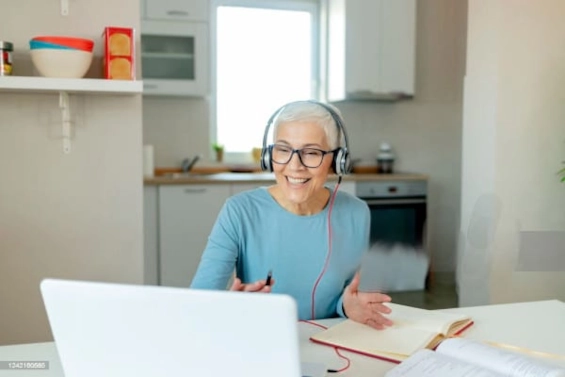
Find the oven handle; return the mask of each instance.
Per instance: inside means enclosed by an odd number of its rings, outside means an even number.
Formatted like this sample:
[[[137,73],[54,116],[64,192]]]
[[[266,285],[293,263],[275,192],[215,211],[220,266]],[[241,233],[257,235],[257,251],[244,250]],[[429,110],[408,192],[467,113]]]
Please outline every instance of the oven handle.
[[[362,199],[369,205],[379,205],[400,204],[422,204],[426,203],[426,199],[425,198],[421,198],[415,199],[417,198],[413,199]]]

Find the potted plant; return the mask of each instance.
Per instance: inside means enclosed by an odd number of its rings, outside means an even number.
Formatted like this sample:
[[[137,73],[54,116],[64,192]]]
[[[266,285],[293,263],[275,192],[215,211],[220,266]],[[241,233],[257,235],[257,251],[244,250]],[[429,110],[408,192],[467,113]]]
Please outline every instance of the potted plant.
[[[212,146],[212,147],[215,152],[216,156],[216,160],[217,162],[221,162],[223,161],[223,157],[224,147],[223,145],[217,143],[213,143]]]
[[[565,182],[565,167],[560,170],[559,170],[557,174],[560,176],[561,176],[561,182]],[[565,165],[565,162],[563,162],[564,163]]]

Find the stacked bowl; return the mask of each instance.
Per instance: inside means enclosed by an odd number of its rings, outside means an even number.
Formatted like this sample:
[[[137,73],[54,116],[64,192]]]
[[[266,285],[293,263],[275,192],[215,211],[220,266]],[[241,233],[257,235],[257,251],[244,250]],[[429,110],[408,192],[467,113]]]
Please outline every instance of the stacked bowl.
[[[30,39],[30,52],[32,61],[39,74],[44,77],[61,78],[82,78],[87,72],[92,62],[92,53],[94,45],[94,41],[89,39],[61,36],[38,36]]]

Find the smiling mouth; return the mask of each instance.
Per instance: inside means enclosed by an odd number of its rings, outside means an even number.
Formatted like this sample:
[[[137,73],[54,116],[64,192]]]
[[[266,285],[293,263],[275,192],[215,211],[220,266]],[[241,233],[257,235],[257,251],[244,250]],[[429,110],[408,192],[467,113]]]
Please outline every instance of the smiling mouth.
[[[287,176],[286,178],[289,183],[294,184],[303,184],[309,181],[311,179],[307,178],[295,178]]]

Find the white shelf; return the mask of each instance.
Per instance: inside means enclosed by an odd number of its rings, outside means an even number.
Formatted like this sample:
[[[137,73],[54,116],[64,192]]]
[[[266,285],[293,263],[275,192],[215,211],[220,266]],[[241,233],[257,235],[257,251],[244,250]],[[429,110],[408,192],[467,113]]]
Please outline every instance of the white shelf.
[[[61,93],[59,92],[74,93],[108,94],[123,95],[141,94],[143,91],[143,81],[137,81],[116,80],[96,79],[69,79],[21,76],[4,76],[0,78],[0,93],[5,92],[51,93]]]

